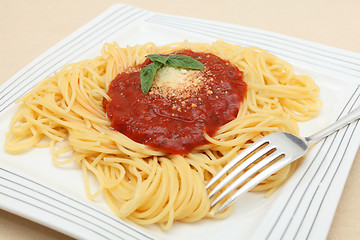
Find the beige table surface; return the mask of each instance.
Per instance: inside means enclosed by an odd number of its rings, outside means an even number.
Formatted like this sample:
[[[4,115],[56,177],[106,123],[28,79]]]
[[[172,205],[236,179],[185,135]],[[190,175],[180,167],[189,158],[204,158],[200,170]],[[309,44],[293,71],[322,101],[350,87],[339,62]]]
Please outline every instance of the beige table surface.
[[[0,83],[5,81],[46,50],[115,3],[126,3],[152,11],[177,15],[213,20],[247,26],[288,35],[360,53],[360,0],[300,0],[296,1],[288,0],[197,0],[179,0],[175,1],[167,0],[126,0],[122,1],[106,0],[0,0]],[[355,160],[344,190],[327,239],[360,239],[360,188],[358,184],[360,180],[360,151]],[[60,233],[2,210],[0,210],[0,239],[72,239]]]

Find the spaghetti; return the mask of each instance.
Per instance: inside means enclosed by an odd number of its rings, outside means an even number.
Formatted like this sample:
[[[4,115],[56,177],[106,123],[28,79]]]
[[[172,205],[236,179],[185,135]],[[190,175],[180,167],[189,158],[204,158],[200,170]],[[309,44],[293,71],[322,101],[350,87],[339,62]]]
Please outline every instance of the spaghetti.
[[[103,193],[109,206],[116,215],[142,225],[158,223],[164,230],[170,228],[174,221],[193,222],[206,217],[212,218],[224,217],[230,213],[231,208],[215,216],[212,212],[205,185],[216,173],[243,149],[266,134],[277,131],[282,131],[298,134],[298,127],[296,121],[304,121],[310,119],[316,115],[321,106],[321,102],[318,97],[319,88],[309,76],[295,75],[290,64],[261,49],[237,46],[219,40],[211,44],[183,42],[160,46],[149,43],[139,46],[121,48],[116,44],[105,44],[99,57],[93,59],[71,64],[41,82],[29,93],[18,100],[19,108],[11,120],[10,129],[6,136],[5,149],[12,153],[20,153],[32,147],[50,147],[53,156],[52,160],[55,165],[62,165],[74,162],[82,168],[86,193],[91,200]],[[209,143],[195,148],[189,153],[181,156],[167,153],[136,142],[122,134],[111,129],[109,120],[103,107],[103,99],[110,100],[107,94],[110,82],[120,73],[131,67],[141,64],[147,54],[166,54],[182,49],[189,49],[195,52],[211,53],[237,66],[244,74],[247,90],[244,100],[235,119],[220,127],[213,137],[205,134],[205,138]],[[296,163],[292,163],[274,174],[253,189],[253,191],[273,191],[285,181],[294,169]],[[94,174],[100,187],[93,193],[90,188],[89,174]]]

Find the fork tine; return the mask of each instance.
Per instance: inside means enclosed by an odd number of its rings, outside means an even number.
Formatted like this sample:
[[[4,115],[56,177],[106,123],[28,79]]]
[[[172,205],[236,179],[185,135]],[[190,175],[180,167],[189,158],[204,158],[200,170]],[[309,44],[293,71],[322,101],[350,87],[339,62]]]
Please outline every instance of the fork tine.
[[[283,153],[278,151],[275,151],[267,157],[262,160],[254,166],[252,167],[237,179],[226,189],[212,202],[211,207],[215,206],[215,205],[230,193],[243,183],[250,177],[271,162],[283,155]],[[221,210],[225,208],[229,205],[238,197],[243,193],[246,192],[252,188],[248,189],[244,189],[244,186],[249,186],[248,183],[247,183],[228,199],[217,212],[217,213]]]
[[[250,145],[249,147],[245,149],[238,155],[232,160],[220,171],[207,183],[206,188],[207,189],[209,188],[226,173],[234,166],[239,162],[246,157],[251,153],[267,142],[268,141],[260,141],[260,140]]]
[[[234,194],[217,210],[215,214],[219,213],[220,212],[226,208],[235,200],[240,196],[250,190],[258,184],[274,173],[278,171],[287,165],[291,162],[291,159],[290,159],[285,156],[285,157],[281,159],[275,163],[271,166],[260,173],[255,177],[252,179],[242,187]]]
[[[244,170],[254,162],[269,152],[274,148],[268,145],[263,148],[250,157],[239,166],[235,169],[227,176],[210,192],[209,197],[209,198],[213,197],[216,193],[226,185],[233,179],[241,172]]]

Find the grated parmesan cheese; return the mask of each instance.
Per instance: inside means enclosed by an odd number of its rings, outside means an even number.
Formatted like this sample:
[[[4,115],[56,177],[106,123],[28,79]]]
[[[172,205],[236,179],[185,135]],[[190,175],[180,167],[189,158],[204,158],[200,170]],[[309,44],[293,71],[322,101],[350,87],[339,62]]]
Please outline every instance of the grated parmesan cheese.
[[[164,66],[158,70],[154,78],[152,86],[150,90],[150,94],[155,94],[159,95],[163,97],[186,98],[190,97],[192,94],[197,92],[200,88],[204,86],[208,79],[204,75],[203,71],[187,69],[177,68],[168,66]]]

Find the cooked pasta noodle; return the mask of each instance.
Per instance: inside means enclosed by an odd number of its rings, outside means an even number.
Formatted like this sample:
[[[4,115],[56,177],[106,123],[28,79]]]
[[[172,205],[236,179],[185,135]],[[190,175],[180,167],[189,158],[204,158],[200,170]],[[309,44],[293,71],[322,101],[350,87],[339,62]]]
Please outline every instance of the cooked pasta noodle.
[[[233,45],[220,40],[211,44],[183,42],[160,46],[150,43],[122,48],[115,43],[105,44],[99,57],[92,59],[70,64],[41,82],[30,92],[17,101],[20,106],[10,122],[10,129],[6,136],[5,149],[11,153],[20,153],[32,147],[49,147],[53,155],[52,161],[56,165],[62,165],[74,162],[82,168],[86,193],[91,200],[103,193],[109,206],[118,217],[125,218],[142,225],[158,223],[164,230],[170,228],[174,221],[193,222],[206,217],[213,218],[225,217],[231,212],[230,208],[215,216],[212,212],[205,185],[224,165],[250,144],[268,133],[282,131],[298,134],[298,126],[296,121],[305,121],[315,116],[322,104],[318,97],[319,88],[310,77],[294,74],[292,65],[259,48]],[[209,144],[197,147],[190,153],[182,156],[169,154],[135,142],[124,135],[111,129],[110,124],[103,106],[103,98],[109,100],[107,93],[110,82],[121,72],[128,68],[143,63],[146,54],[166,54],[180,49],[190,49],[196,52],[208,52],[230,62],[244,72],[244,80],[247,84],[247,92],[236,119],[222,126],[213,137],[204,134]],[[251,191],[274,191],[289,177],[295,166],[294,162],[274,174],[257,186]],[[99,187],[95,192],[89,182],[89,174],[94,175],[98,182]]]

